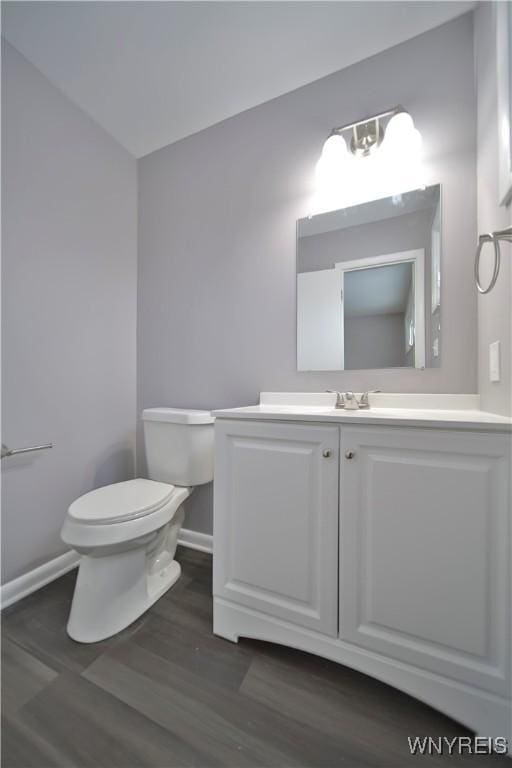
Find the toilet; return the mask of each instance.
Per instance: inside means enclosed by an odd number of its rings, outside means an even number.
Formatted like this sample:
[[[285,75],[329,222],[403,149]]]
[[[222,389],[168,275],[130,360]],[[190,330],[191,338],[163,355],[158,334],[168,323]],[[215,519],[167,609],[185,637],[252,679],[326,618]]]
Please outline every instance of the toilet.
[[[213,480],[213,416],[206,411],[165,408],[150,408],[143,411],[144,439],[149,479],[138,478],[101,487],[80,497],[70,505],[61,532],[61,539],[80,554],[81,559],[67,629],[69,636],[78,642],[91,643],[110,637],[128,626],[142,614],[179,579],[181,572],[180,564],[174,559],[179,533],[184,517],[184,503],[195,487]]]

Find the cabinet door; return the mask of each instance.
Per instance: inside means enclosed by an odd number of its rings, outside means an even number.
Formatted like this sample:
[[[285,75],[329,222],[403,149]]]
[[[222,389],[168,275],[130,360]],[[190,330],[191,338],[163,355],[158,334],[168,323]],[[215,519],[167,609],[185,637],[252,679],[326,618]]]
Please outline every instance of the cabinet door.
[[[264,422],[243,422],[219,420],[216,424],[214,506],[214,595],[227,599],[332,636],[337,636],[338,494],[339,448],[339,427],[322,427]]]
[[[346,640],[435,672],[498,692],[505,692],[509,651],[507,647],[509,599],[508,546],[509,539],[508,498],[509,436],[432,430],[356,427],[341,430],[340,525],[340,636]]]

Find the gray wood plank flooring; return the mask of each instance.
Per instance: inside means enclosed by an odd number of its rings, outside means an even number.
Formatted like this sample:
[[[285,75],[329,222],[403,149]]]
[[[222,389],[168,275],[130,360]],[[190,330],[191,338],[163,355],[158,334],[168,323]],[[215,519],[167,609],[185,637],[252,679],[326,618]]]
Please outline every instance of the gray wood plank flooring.
[[[76,573],[70,573],[4,611],[2,619],[2,765],[6,768],[218,768],[397,768],[420,765],[509,766],[508,759],[496,756],[410,756],[407,736],[426,735],[451,737],[470,735],[466,729],[409,696],[347,668],[295,650],[250,640],[234,644],[212,635],[211,557],[179,548],[177,556],[183,567],[183,577],[150,611],[117,637],[94,645],[79,645],[68,638],[65,629]]]

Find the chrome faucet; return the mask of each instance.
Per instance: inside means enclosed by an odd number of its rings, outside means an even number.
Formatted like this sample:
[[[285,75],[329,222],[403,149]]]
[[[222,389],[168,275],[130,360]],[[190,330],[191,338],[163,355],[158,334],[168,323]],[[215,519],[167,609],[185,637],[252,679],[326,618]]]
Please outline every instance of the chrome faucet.
[[[357,398],[353,392],[349,391],[342,394],[345,402],[345,410],[357,410],[359,407],[359,402]]]
[[[358,400],[357,396],[352,391],[344,392],[344,393],[333,390],[325,390],[336,395],[335,409],[356,410],[360,408],[369,408],[369,394],[380,392],[380,390],[373,390],[365,391]]]
[[[333,390],[326,390],[326,392],[336,394],[336,398],[335,407],[337,409],[341,409],[345,408],[345,404],[344,397],[343,393]]]
[[[375,393],[379,393],[381,390],[375,389],[377,390],[372,390],[364,392],[361,396],[360,400],[359,401],[359,408],[368,408],[369,406],[369,394]]]

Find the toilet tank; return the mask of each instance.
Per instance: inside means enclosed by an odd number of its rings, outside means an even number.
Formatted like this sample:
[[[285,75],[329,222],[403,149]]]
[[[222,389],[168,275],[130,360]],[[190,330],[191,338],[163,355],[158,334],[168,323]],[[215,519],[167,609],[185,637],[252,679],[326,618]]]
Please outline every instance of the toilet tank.
[[[158,407],[143,410],[142,417],[144,429],[144,440],[149,479],[184,487],[200,485],[210,482],[213,478],[214,417],[207,411],[192,410]]]

